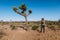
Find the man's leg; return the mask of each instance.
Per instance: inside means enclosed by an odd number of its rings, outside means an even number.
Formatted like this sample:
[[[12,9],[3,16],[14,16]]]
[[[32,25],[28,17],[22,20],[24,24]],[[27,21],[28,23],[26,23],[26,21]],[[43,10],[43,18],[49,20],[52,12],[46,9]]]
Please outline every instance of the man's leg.
[[[43,32],[45,32],[45,25],[43,28]]]
[[[41,31],[39,32],[42,32],[42,28],[41,26]]]

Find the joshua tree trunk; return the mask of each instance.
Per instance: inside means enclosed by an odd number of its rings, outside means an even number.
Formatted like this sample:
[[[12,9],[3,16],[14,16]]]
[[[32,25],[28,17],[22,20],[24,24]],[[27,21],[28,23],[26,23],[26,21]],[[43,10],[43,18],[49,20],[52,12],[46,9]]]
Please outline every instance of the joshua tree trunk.
[[[25,30],[28,30],[28,25],[27,16],[26,11],[24,11],[25,23]]]
[[[25,25],[26,23],[25,29],[27,30],[28,29],[28,25],[27,16],[25,16]]]

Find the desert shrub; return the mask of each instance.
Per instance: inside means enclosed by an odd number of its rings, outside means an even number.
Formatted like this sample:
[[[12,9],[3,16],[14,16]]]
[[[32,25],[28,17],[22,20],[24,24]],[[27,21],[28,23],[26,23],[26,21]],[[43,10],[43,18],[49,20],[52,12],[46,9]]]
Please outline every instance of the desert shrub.
[[[55,27],[52,25],[50,25],[49,28],[53,29]]]
[[[50,29],[55,30],[55,26],[54,25],[50,25],[49,27]]]
[[[38,27],[39,26],[33,25],[32,30],[36,30]]]
[[[60,19],[58,21],[60,24]]]
[[[58,25],[58,28],[60,28],[60,25]]]
[[[53,22],[53,25],[57,24],[55,23],[57,22]]]
[[[30,22],[27,23],[30,24]]]
[[[16,26],[12,25],[10,25],[10,27],[12,30],[16,29]]]
[[[52,25],[52,23],[50,22],[45,23],[48,25]]]

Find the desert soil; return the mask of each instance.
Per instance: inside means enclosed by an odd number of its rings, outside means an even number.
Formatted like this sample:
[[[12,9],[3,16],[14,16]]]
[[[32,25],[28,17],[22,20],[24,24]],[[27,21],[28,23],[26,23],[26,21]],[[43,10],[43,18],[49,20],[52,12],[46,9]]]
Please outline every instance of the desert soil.
[[[3,31],[6,32],[6,35],[1,38],[0,40],[60,40],[60,30],[56,31],[50,30],[50,29],[46,27],[45,33],[41,33],[35,30],[31,30],[25,31],[24,29],[20,28],[14,29],[16,30],[11,30],[9,27],[9,25],[3,25],[5,26],[0,26],[0,30],[2,28]]]

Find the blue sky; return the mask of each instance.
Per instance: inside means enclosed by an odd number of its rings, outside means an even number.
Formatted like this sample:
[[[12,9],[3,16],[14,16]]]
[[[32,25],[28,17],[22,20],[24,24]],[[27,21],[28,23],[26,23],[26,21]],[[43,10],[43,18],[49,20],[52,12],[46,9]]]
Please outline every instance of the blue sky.
[[[24,21],[25,20],[24,17],[14,12],[12,8],[15,6],[18,7],[22,4],[25,3],[29,10],[30,8],[32,10],[32,14],[28,16],[28,21],[38,21],[42,19],[40,18],[45,18],[47,20],[55,20],[53,21],[60,19],[60,0],[0,0],[0,20],[8,21],[12,20],[13,21]]]

